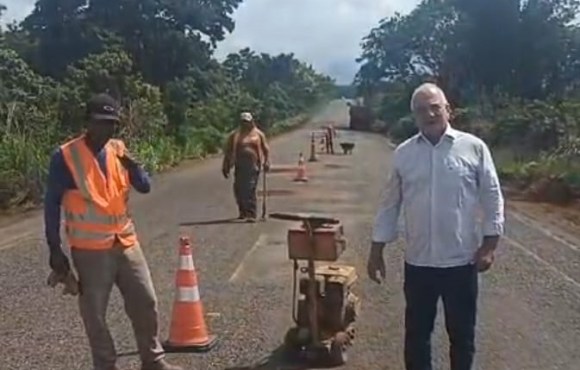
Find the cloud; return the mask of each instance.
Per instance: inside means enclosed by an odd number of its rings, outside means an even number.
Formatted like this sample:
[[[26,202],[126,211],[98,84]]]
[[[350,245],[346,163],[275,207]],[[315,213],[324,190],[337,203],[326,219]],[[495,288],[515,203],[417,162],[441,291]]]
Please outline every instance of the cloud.
[[[2,23],[10,23],[14,20],[21,20],[33,11],[36,0],[0,0],[0,4],[4,4],[7,8],[7,10],[4,14],[2,18]]]
[[[419,0],[290,0],[286,1],[274,0],[246,0],[234,15],[236,26],[234,32],[218,45],[217,57],[221,58],[226,54],[244,47],[249,47],[255,50],[271,53],[294,52],[296,57],[310,63],[317,69],[334,77],[341,83],[350,83],[358,68],[355,59],[359,56],[361,39],[383,18],[390,16],[396,11],[408,12],[417,4]]]
[[[244,47],[249,47],[255,51],[275,54],[293,52],[297,58],[312,64],[315,68],[335,78],[341,83],[350,83],[358,68],[355,59],[360,55],[360,41],[383,18],[390,16],[396,11],[405,13],[415,7],[420,0],[245,0],[234,14],[236,25],[234,32],[218,45],[216,56],[221,59],[230,52],[235,52]],[[34,5],[35,0],[1,0],[8,8],[5,21],[13,19],[21,19],[31,11]]]

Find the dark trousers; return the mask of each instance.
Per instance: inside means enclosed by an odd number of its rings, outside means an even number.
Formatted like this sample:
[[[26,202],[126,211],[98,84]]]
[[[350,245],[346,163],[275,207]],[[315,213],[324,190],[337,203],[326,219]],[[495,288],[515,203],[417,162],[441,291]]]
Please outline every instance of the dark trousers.
[[[325,142],[326,146],[326,152],[329,154],[334,154],[334,150],[333,139],[331,135],[330,134],[326,134]]]
[[[74,265],[79,274],[82,293],[79,297],[79,308],[91,350],[94,370],[108,370],[113,369],[118,357],[106,318],[106,313],[110,295],[114,285],[118,287],[125,303],[125,310],[132,324],[139,353],[144,366],[150,366],[165,356],[159,336],[158,323],[158,304],[148,265],[139,243],[127,249],[117,242],[112,249],[106,250],[85,250],[73,248],[71,253]]]
[[[434,328],[438,299],[442,298],[444,308],[446,329],[449,336],[451,370],[471,370],[475,351],[475,334],[478,288],[478,272],[474,265],[446,268],[419,267],[405,264],[404,283],[404,290],[406,302],[405,323],[405,362],[406,370],[432,370],[431,359],[431,335]]]
[[[257,214],[257,201],[256,190],[259,180],[260,170],[254,166],[240,166],[235,168],[234,181],[234,192],[240,215],[244,217],[251,217],[255,218]]]

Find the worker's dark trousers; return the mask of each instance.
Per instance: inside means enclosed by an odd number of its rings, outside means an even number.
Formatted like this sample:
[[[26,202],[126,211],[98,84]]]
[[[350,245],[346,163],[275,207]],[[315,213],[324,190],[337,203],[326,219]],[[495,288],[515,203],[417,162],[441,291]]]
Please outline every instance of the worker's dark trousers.
[[[240,215],[244,217],[248,217],[255,218],[257,214],[257,202],[256,189],[258,184],[260,172],[259,167],[253,165],[241,165],[235,167],[234,176],[234,192]]]
[[[72,248],[72,258],[80,279],[81,293],[79,297],[79,307],[92,353],[93,363],[93,370],[111,370],[116,362],[117,356],[113,341],[106,320],[106,314],[110,295],[114,285],[118,287],[124,302],[124,307],[132,324],[139,353],[143,365],[150,365],[165,356],[159,337],[158,322],[158,304],[148,265],[139,244],[126,249],[117,241],[111,249],[94,251]]]
[[[437,310],[437,303],[440,296],[444,304],[445,323],[450,342],[450,356],[451,370],[471,370],[475,351],[475,334],[478,288],[478,272],[474,265],[446,268],[419,267],[405,264],[404,283],[404,290],[406,302],[405,323],[405,358],[406,370],[432,370],[431,359],[431,337]]]
[[[334,154],[334,145],[332,136],[326,135],[325,143],[326,145],[326,152],[329,154]]]

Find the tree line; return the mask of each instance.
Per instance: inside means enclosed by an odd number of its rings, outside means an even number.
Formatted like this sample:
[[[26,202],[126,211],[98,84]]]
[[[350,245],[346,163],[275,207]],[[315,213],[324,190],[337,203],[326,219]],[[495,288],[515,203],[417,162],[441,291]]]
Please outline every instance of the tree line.
[[[236,126],[239,113],[244,110],[252,111],[262,129],[272,134],[287,128],[302,114],[335,92],[334,81],[290,54],[269,55],[246,48],[231,54],[221,63],[214,55],[217,44],[235,29],[232,15],[243,0],[190,0],[177,2],[168,0],[37,0],[33,12],[20,22],[15,22],[0,30],[0,209],[37,202],[42,198],[49,158],[56,146],[80,132],[84,123],[84,103],[92,93],[108,92],[123,104],[122,136],[136,156],[144,162],[149,170],[156,171],[175,164],[184,159],[198,157],[217,152],[222,145],[225,134]],[[0,5],[0,18],[7,7]]]
[[[445,90],[454,109],[454,125],[483,137],[492,147],[503,177],[539,196],[547,196],[550,189],[567,199],[580,194],[580,165],[578,161],[580,144],[580,29],[577,16],[580,4],[577,0],[423,0],[408,14],[396,14],[380,21],[362,41],[362,52],[358,60],[360,67],[355,79],[357,91],[382,121],[380,128],[400,142],[417,132],[409,111],[409,99],[413,89],[422,81],[436,82]]]

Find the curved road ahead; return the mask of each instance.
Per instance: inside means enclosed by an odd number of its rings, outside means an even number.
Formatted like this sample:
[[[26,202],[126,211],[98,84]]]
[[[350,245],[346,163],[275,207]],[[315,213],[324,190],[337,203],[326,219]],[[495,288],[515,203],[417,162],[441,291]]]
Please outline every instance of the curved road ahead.
[[[133,195],[132,205],[140,237],[151,268],[160,303],[162,338],[166,339],[173,298],[178,236],[184,232],[193,238],[201,292],[210,330],[221,338],[220,345],[208,354],[169,354],[168,358],[188,369],[214,370],[255,369],[301,369],[283,364],[278,353],[285,331],[291,324],[290,309],[292,264],[287,259],[285,240],[286,223],[274,220],[252,224],[226,222],[237,214],[231,191],[231,182],[220,177],[220,159],[212,159],[199,163],[185,166],[154,178],[153,191],[150,195]],[[478,337],[477,370],[580,370],[580,243],[573,234],[565,239],[555,236],[554,227],[510,211],[508,215],[507,236],[503,240],[496,264],[490,272],[482,276]],[[402,242],[387,248],[388,272],[387,283],[381,286],[372,284],[364,275],[372,217],[390,162],[392,150],[385,138],[371,134],[340,131],[341,135],[357,142],[353,155],[320,155],[320,162],[307,163],[308,184],[292,183],[293,171],[269,174],[269,211],[307,211],[328,213],[343,219],[348,240],[348,248],[342,259],[355,265],[360,277],[355,289],[363,303],[357,341],[349,353],[351,361],[342,368],[357,370],[402,369],[402,328],[404,303],[402,293]],[[0,253],[0,352],[0,368],[4,370],[90,370],[89,350],[75,300],[47,287],[45,281],[48,274],[47,249],[42,239],[42,220],[38,214],[1,228]],[[139,369],[129,322],[116,289],[111,297],[108,318],[121,357],[119,363],[122,369]],[[295,165],[300,151],[309,158],[309,130],[304,128],[272,140],[273,165]],[[433,356],[437,369],[448,369],[446,336],[440,315],[433,340]],[[333,120],[344,126],[347,121],[347,108],[342,102],[333,102],[315,117],[309,127],[317,127],[321,120]]]

